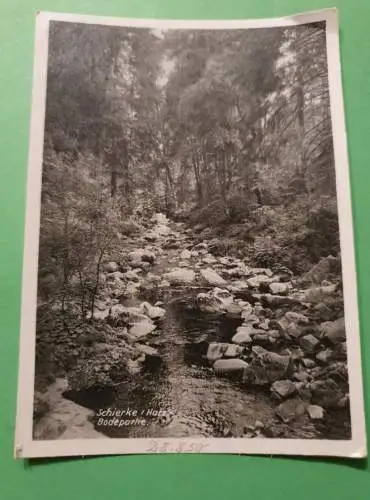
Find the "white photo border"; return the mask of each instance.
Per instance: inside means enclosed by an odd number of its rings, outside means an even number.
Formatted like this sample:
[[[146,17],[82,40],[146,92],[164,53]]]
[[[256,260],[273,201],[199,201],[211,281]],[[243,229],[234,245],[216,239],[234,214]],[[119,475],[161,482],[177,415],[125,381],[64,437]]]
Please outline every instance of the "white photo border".
[[[327,9],[281,18],[271,19],[207,21],[132,19],[41,12],[37,13],[31,123],[27,183],[27,196],[22,285],[22,299],[17,412],[14,453],[17,458],[152,453],[161,449],[160,444],[167,443],[167,449],[163,452],[186,452],[189,447],[193,450],[202,449],[202,453],[215,453],[336,456],[362,458],[367,455],[360,344],[356,274],[348,158],[341,77],[338,19],[337,9]],[[332,128],[333,135],[343,280],[345,319],[347,342],[350,397],[351,427],[352,436],[350,440],[230,438],[117,438],[58,440],[34,440],[32,436],[36,333],[37,277],[39,242],[43,150],[47,76],[49,26],[50,21],[60,21],[113,26],[174,29],[239,29],[295,26],[308,23],[326,21],[327,54]]]

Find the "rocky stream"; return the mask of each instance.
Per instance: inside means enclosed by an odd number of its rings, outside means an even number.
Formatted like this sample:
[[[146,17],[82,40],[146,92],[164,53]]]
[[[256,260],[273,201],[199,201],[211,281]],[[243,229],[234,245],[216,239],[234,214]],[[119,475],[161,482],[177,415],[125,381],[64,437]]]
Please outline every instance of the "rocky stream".
[[[63,439],[91,437],[262,437],[348,439],[350,434],[346,348],[342,290],[337,278],[338,257],[330,256],[322,259],[305,275],[297,277],[286,267],[253,268],[245,258],[214,253],[211,241],[196,239],[192,230],[183,223],[171,221],[158,213],[141,234],[123,238],[124,257],[113,254],[104,262],[94,316],[88,327],[81,324],[70,326],[67,333],[56,310],[54,331],[38,322],[37,343],[44,357],[52,355],[60,361],[52,379],[41,388],[36,386],[34,435],[38,439]],[[145,417],[145,425],[105,425],[99,415],[107,409],[111,412],[132,410]]]

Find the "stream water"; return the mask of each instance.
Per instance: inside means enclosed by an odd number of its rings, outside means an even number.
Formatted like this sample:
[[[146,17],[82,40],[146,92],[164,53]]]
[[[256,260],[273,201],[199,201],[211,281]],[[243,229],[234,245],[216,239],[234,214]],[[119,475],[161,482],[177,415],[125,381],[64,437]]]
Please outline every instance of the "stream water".
[[[229,342],[240,322],[236,320],[196,314],[183,308],[181,304],[172,303],[166,306],[166,314],[156,333],[147,344],[158,350],[158,356],[147,356],[142,372],[131,377],[129,381],[109,390],[79,394],[77,402],[98,412],[108,408],[121,411],[134,410],[145,420],[145,425],[136,425],[119,427],[99,425],[99,418],[95,417],[95,426],[98,431],[110,437],[179,437],[192,436],[235,437],[244,435],[246,426],[251,426],[258,420],[265,420],[273,415],[273,405],[268,395],[260,392],[251,392],[241,385],[239,381],[217,377],[207,362],[206,355],[209,342]]]

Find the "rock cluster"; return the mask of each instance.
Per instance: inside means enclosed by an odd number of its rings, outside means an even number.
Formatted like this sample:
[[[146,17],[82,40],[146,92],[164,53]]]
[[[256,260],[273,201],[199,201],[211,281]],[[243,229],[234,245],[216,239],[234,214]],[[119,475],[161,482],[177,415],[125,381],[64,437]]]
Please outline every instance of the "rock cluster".
[[[209,343],[206,359],[217,376],[238,378],[247,390],[252,386],[267,391],[275,402],[277,419],[286,424],[304,416],[315,422],[324,420],[327,412],[339,408],[345,408],[348,403],[348,392],[345,325],[343,315],[341,288],[330,274],[338,259],[331,256],[321,261],[306,275],[297,280],[288,269],[252,268],[245,259],[227,255],[217,256],[213,254],[211,242],[195,242],[193,232],[180,223],[171,223],[161,214],[156,214],[148,226],[148,231],[133,242],[128,237],[123,242],[124,251],[121,255],[109,256],[103,264],[93,321],[87,326],[83,324],[70,328],[68,333],[61,333],[62,328],[56,330],[55,335],[48,333],[45,342],[53,344],[52,355],[63,360],[70,386],[109,385],[126,376],[134,376],[141,371],[143,363],[148,356],[161,356],[151,343],[152,336],[163,333],[160,326],[167,312],[162,303],[175,293],[185,296],[191,293],[193,298],[192,306],[197,313],[225,316],[239,321],[239,326],[231,332],[229,341]],[[34,410],[40,413],[47,403],[38,397]],[[125,305],[132,300],[135,306]]]

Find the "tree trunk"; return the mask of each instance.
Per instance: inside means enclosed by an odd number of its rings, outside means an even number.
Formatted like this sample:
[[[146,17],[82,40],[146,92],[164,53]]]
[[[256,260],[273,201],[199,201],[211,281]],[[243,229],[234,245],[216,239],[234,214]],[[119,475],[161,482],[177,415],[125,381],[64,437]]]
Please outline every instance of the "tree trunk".
[[[199,165],[194,157],[192,159],[192,165],[195,177],[197,190],[198,202],[199,205],[202,206],[204,201],[203,190],[200,176]]]
[[[63,253],[63,274],[62,297],[62,313],[65,314],[65,301],[67,288],[69,277],[69,269],[70,265],[69,260],[69,227],[68,212],[64,195],[63,197],[63,204],[62,206],[64,222],[63,233],[64,244]]]
[[[85,320],[86,316],[85,305],[85,286],[83,280],[81,269],[79,267],[78,271],[80,283],[80,301],[81,315],[83,320]]]
[[[117,173],[115,169],[113,168],[112,167],[111,174],[111,197],[115,197],[116,196],[117,188]]]
[[[94,288],[92,292],[91,301],[91,319],[93,319],[94,315],[95,304],[95,300],[99,285],[100,270],[101,262],[103,257],[104,251],[103,249],[100,249],[100,251],[97,263],[96,270],[96,276]]]
[[[130,193],[130,176],[129,163],[128,146],[127,141],[124,137],[121,142],[121,161],[123,181],[122,191],[125,198],[129,203]]]
[[[165,201],[167,214],[165,214],[169,217],[171,217],[175,204],[174,182],[170,168],[167,162],[164,163],[166,180],[165,187]]]
[[[223,152],[219,161],[216,161],[217,175],[223,207],[225,215],[228,217],[229,213],[228,206],[227,194],[226,185],[226,154],[227,153]]]
[[[298,145],[299,149],[298,170],[300,174],[304,172],[305,150],[304,146],[305,126],[305,118],[304,113],[305,99],[303,79],[302,75],[299,71],[298,79],[297,96],[297,113],[298,123],[299,143]]]

